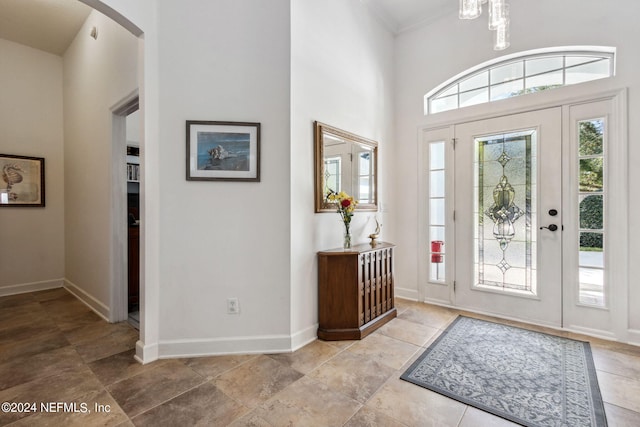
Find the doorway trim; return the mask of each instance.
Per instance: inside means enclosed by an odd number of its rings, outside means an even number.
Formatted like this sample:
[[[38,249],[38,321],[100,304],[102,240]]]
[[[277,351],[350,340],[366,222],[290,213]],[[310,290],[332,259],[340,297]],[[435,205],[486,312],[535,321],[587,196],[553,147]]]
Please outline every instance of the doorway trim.
[[[112,106],[111,110],[112,114],[111,179],[112,184],[111,205],[111,240],[112,274],[110,288],[110,322],[118,322],[127,320],[128,316],[127,286],[128,280],[128,256],[127,211],[126,198],[127,192],[126,169],[126,117],[139,109],[139,95],[137,89]]]
[[[572,106],[604,100],[611,100],[614,111],[610,126],[616,136],[619,146],[609,161],[617,167],[611,179],[617,189],[614,201],[620,208],[616,210],[614,221],[620,225],[614,230],[618,244],[610,267],[614,272],[611,277],[618,285],[617,296],[612,297],[611,309],[614,314],[612,336],[598,336],[630,343],[640,342],[640,331],[632,330],[628,328],[629,312],[628,302],[629,286],[628,268],[629,264],[628,253],[629,243],[628,238],[629,216],[627,199],[629,195],[628,173],[627,88],[614,88],[609,81],[596,81],[570,87],[561,88],[546,93],[542,92],[529,96],[509,99],[492,105],[483,104],[482,108],[471,107],[426,117],[426,125],[419,128],[417,147],[419,168],[418,201],[419,234],[418,239],[418,295],[420,301],[449,307],[464,308],[454,306],[454,297],[446,298],[447,292],[442,292],[441,298],[429,298],[425,291],[429,282],[424,253],[428,243],[428,239],[423,222],[428,212],[426,204],[423,200],[427,186],[423,173],[426,167],[424,156],[425,135],[429,132],[446,129],[452,139],[454,126],[465,123],[561,106],[563,113],[563,138],[567,138],[566,113]],[[579,330],[568,326],[561,329],[594,335],[599,335],[594,331]],[[454,290],[455,271],[447,284],[450,294]]]

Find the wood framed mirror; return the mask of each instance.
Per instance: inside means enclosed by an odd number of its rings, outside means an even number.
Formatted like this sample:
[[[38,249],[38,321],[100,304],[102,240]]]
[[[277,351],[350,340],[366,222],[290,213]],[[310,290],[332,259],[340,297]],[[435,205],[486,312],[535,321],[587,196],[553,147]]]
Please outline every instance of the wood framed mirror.
[[[377,186],[377,175],[378,143],[374,141],[328,125],[315,121],[314,126],[315,164],[315,212],[336,212],[335,203],[328,202],[326,198],[330,191],[338,192],[343,191],[358,200],[357,211],[378,211]]]

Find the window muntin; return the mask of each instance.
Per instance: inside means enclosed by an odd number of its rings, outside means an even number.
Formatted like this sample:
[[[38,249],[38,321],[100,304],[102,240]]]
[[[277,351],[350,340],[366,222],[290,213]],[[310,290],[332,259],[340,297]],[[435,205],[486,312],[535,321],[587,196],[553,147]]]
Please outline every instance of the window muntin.
[[[603,307],[607,305],[607,297],[604,277],[606,240],[605,231],[605,164],[604,160],[605,150],[605,118],[597,118],[578,122],[578,155],[579,174],[578,181],[579,243],[578,270],[579,282],[578,303],[592,306]]]
[[[445,278],[445,235],[446,211],[445,196],[446,192],[445,155],[445,141],[437,141],[429,143],[429,233],[430,243],[429,247],[430,269],[429,277],[430,281],[439,282],[444,282]]]
[[[433,94],[425,95],[425,114],[431,114],[509,98],[531,93],[613,76],[614,54],[610,49],[601,51],[560,52],[531,54],[499,62],[462,76]]]

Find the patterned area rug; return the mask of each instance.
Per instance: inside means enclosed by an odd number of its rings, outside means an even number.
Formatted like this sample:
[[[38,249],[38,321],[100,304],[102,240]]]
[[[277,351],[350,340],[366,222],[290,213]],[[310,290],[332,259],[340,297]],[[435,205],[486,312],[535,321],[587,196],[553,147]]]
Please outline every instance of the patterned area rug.
[[[401,377],[402,379],[517,423],[528,427],[565,426],[576,426],[605,427],[607,423],[589,343],[577,341],[467,317],[459,316]]]

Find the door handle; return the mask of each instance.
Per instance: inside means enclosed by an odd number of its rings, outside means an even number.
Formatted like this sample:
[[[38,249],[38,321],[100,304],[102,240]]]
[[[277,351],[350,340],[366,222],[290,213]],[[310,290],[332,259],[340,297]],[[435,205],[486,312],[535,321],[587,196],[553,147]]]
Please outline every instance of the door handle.
[[[555,224],[551,224],[548,226],[544,226],[540,227],[540,230],[545,229],[547,229],[553,232],[557,231],[558,230],[558,226]]]

